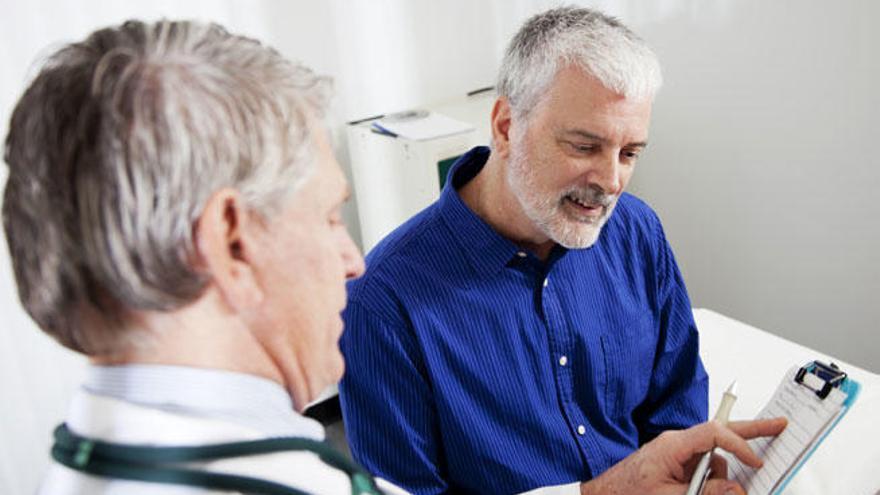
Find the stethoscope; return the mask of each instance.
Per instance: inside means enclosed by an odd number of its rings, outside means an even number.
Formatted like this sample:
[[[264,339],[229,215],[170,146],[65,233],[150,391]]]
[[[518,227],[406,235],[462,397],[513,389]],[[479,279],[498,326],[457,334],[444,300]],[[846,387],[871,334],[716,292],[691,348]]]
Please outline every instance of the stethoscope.
[[[86,438],[71,432],[66,424],[61,424],[54,431],[55,442],[51,451],[54,460],[71,469],[95,476],[142,482],[181,485],[225,491],[271,495],[308,495],[308,493],[277,482],[241,475],[213,472],[176,466],[183,463],[223,459],[289,451],[306,451],[315,453],[326,465],[346,473],[351,481],[352,495],[381,495],[373,477],[359,466],[337,452],[326,443],[309,439],[294,437],[284,437],[196,446],[145,446],[121,444]]]

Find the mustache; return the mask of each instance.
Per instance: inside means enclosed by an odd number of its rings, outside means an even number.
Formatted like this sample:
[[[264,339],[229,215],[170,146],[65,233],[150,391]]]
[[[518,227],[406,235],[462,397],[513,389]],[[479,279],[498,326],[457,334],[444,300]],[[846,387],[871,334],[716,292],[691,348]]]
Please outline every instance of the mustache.
[[[573,188],[565,192],[562,197],[570,197],[581,203],[593,206],[601,206],[608,209],[614,201],[615,196],[611,194],[606,194],[602,189],[597,186],[590,186],[586,188]]]

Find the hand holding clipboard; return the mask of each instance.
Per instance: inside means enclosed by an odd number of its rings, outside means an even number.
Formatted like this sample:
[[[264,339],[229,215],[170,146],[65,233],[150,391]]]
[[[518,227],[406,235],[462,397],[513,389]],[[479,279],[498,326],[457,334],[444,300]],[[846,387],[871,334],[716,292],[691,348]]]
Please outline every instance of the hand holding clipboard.
[[[771,399],[757,417],[764,418],[783,416],[789,420],[788,426],[778,437],[757,439],[750,442],[751,447],[764,461],[764,466],[758,470],[745,466],[733,457],[728,457],[729,477],[739,482],[750,495],[775,495],[781,493],[800,468],[853,404],[859,393],[860,385],[833,364],[829,365],[815,361],[800,368],[794,367],[785,376]]]

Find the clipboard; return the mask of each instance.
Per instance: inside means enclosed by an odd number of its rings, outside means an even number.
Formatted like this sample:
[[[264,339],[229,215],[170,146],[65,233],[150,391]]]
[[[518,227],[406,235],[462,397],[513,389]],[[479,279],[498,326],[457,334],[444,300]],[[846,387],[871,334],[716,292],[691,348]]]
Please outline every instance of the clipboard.
[[[771,399],[759,414],[758,418],[785,416],[790,424],[778,437],[756,439],[749,442],[750,446],[764,461],[764,466],[757,470],[744,465],[732,456],[727,455],[729,477],[740,483],[749,495],[780,495],[805,463],[853,405],[859,394],[861,386],[836,365],[813,361],[801,367],[795,366],[785,375]]]

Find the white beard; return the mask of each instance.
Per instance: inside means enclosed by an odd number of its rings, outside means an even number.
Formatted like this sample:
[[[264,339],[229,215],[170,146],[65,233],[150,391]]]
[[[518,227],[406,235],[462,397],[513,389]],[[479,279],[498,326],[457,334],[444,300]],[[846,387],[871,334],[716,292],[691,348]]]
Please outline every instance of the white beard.
[[[526,215],[542,233],[559,245],[571,249],[581,249],[590,247],[597,241],[603,227],[616,205],[617,197],[601,193],[595,189],[574,187],[561,192],[540,191],[535,171],[537,167],[530,166],[525,152],[518,146],[511,146],[507,183]],[[605,207],[602,216],[596,219],[578,218],[562,209],[566,199],[570,195],[579,198],[589,198],[589,202],[600,203]]]

